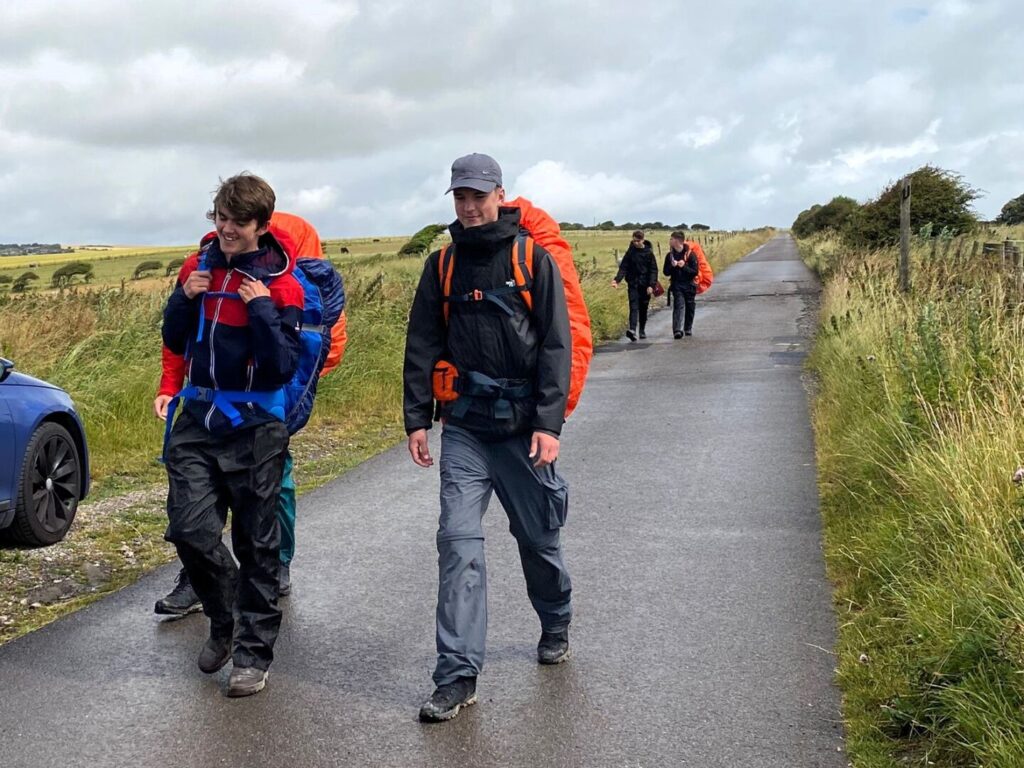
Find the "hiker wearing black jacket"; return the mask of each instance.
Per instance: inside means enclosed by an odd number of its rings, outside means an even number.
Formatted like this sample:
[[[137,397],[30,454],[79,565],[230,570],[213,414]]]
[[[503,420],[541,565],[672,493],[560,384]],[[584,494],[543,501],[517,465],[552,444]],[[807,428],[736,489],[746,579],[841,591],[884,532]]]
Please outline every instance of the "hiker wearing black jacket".
[[[422,721],[453,719],[463,707],[476,703],[476,680],[483,667],[487,624],[486,575],[482,518],[492,494],[497,495],[509,518],[511,531],[517,541],[529,597],[542,625],[537,657],[541,664],[557,664],[569,658],[568,627],[571,617],[571,585],[559,536],[567,511],[567,484],[554,468],[569,391],[572,344],[564,288],[554,259],[541,247],[533,246],[530,310],[513,274],[512,249],[524,247],[518,208],[502,207],[501,167],[488,155],[472,154],[453,163],[451,186],[457,220],[448,227],[454,244],[428,257],[410,311],[404,367],[404,417],[411,459],[421,468],[434,465],[427,442],[437,396],[442,427],[440,464],[441,508],[437,538],[439,578],[436,624],[437,661],[433,677],[436,689],[419,711]],[[437,370],[458,374],[457,399],[446,399],[450,393],[435,375]]]
[[[699,272],[697,255],[686,245],[683,232],[672,232],[669,243],[670,247],[664,261],[663,274],[670,278],[670,287],[673,303],[673,335],[676,340],[691,335],[695,311],[695,299],[697,292],[696,279]]]
[[[636,341],[639,329],[639,338],[644,339],[649,305],[658,277],[657,265],[651,242],[645,239],[643,231],[638,230],[633,232],[632,240],[619,265],[618,271],[612,282],[613,287],[617,288],[624,278],[628,287],[629,311],[629,329],[626,336],[632,341]]]

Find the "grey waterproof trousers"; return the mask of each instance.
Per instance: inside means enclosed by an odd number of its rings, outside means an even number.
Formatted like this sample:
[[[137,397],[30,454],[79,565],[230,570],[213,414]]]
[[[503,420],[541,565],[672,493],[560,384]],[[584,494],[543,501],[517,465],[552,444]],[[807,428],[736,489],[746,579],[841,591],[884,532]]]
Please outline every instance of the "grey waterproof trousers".
[[[478,675],[483,668],[487,629],[486,574],[482,518],[494,491],[508,515],[510,530],[517,541],[529,598],[545,631],[559,631],[568,627],[571,619],[571,584],[560,541],[560,530],[565,522],[568,504],[568,485],[552,465],[536,470],[528,456],[531,438],[529,434],[494,442],[484,442],[466,430],[446,425],[442,434],[440,463],[441,511],[437,536],[439,579],[436,619],[438,659],[433,679],[438,687],[461,677]]]

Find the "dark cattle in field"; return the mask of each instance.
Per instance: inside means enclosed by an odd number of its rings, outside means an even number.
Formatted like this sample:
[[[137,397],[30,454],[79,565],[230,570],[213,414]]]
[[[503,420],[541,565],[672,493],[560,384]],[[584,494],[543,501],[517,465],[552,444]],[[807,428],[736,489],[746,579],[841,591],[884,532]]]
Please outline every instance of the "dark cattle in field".
[[[340,253],[343,254],[347,254],[350,252],[348,248],[344,246],[340,246]]]

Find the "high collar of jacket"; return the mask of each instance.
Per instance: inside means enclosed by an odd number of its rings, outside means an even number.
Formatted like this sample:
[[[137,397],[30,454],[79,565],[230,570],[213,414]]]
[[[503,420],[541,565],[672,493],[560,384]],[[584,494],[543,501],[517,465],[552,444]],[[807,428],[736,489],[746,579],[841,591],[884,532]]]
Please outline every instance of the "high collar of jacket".
[[[645,239],[642,247],[635,246],[635,243],[630,242],[630,248],[636,251],[642,252],[649,251],[653,251],[653,246],[650,241]]]
[[[495,248],[513,240],[518,235],[520,228],[520,212],[519,208],[503,207],[499,209],[499,217],[496,221],[475,227],[466,228],[457,220],[448,227],[454,243],[461,249],[486,253],[491,253]]]
[[[265,280],[292,272],[293,265],[280,244],[272,234],[268,233],[260,237],[258,250],[235,256],[229,263],[221,249],[217,238],[213,237],[206,247],[206,262],[208,268],[218,268],[233,269],[243,273],[254,280]]]

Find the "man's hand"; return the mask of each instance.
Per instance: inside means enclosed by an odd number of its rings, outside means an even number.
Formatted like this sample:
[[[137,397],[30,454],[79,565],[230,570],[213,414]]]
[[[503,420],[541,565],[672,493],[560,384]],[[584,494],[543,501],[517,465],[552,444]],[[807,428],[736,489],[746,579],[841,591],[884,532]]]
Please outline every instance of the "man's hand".
[[[211,272],[207,270],[194,270],[188,277],[182,287],[184,292],[189,299],[193,299],[200,294],[209,291],[211,280]]]
[[[653,287],[649,286],[647,289],[647,294],[649,295],[653,295],[654,289]]]
[[[538,469],[548,465],[555,461],[558,456],[560,444],[559,439],[543,432],[533,432],[529,457],[534,460],[532,465]]]
[[[247,304],[255,298],[270,296],[270,292],[267,286],[261,281],[245,278],[239,287],[238,293],[243,302]]]
[[[154,412],[157,418],[166,422],[169,404],[173,398],[169,395],[158,395],[154,400],[153,404]]]
[[[408,439],[408,448],[414,463],[421,467],[428,468],[433,465],[433,459],[429,453],[427,429],[418,429],[409,434]]]
[[[611,281],[611,285],[612,287],[617,289],[619,285],[619,283],[615,280],[614,279]]]

